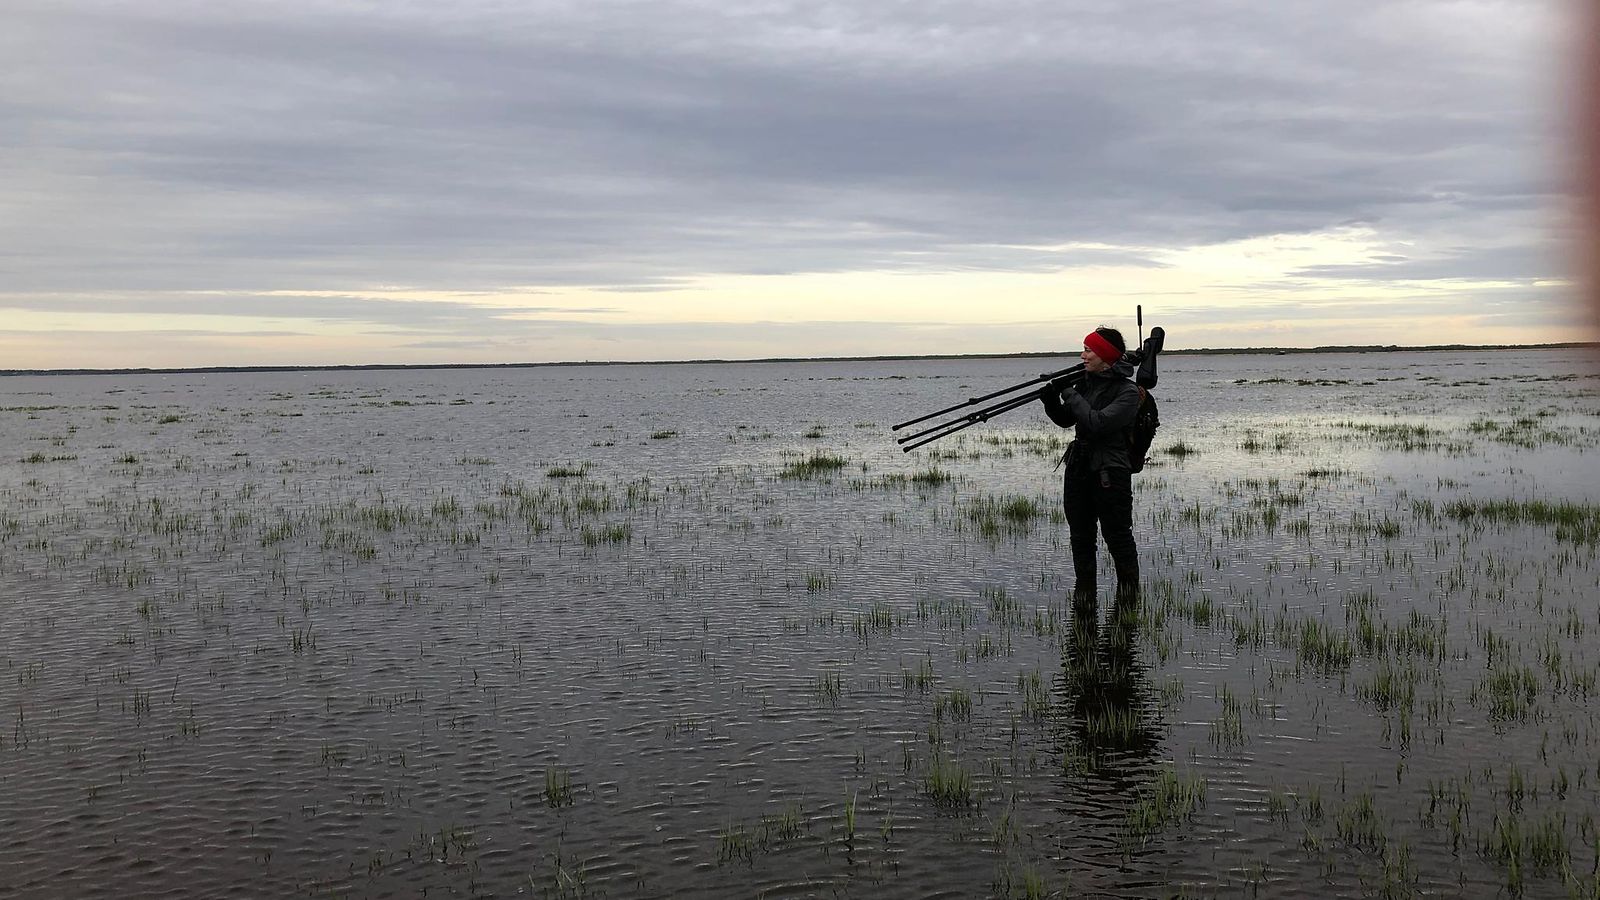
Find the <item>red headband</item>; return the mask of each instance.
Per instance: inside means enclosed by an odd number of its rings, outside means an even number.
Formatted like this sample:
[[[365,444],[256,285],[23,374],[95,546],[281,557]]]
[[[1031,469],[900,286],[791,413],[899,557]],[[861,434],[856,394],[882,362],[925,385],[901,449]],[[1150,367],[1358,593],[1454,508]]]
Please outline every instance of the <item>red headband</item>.
[[[1091,332],[1085,337],[1083,342],[1086,348],[1093,352],[1108,365],[1113,365],[1121,358],[1122,354],[1111,342],[1097,332]]]

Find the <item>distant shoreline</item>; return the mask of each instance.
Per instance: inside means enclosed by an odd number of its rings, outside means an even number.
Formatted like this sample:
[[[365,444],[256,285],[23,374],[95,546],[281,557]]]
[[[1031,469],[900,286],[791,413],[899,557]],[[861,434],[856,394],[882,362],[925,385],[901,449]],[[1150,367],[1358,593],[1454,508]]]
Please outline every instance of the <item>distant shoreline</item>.
[[[573,361],[498,363],[379,364],[333,365],[267,365],[143,368],[0,369],[1,376],[195,374],[261,373],[272,372],[512,369],[554,367],[782,363],[1058,358],[1075,355],[1075,350],[1032,352],[964,354],[920,354],[820,357],[776,357],[745,359],[724,359]],[[1239,355],[1279,355],[1302,354],[1541,350],[1600,348],[1600,342],[1576,342],[1514,345],[1331,345],[1315,347],[1203,348],[1163,351],[1163,356]]]

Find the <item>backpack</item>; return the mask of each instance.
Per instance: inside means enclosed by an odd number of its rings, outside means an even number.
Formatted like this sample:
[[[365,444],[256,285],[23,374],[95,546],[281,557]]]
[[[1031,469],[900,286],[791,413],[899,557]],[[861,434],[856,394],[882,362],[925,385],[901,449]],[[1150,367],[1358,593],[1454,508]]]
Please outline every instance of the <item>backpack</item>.
[[[1142,386],[1138,386],[1140,404],[1134,420],[1126,431],[1130,464],[1130,472],[1137,473],[1144,468],[1156,431],[1160,426],[1158,407],[1154,396]]]

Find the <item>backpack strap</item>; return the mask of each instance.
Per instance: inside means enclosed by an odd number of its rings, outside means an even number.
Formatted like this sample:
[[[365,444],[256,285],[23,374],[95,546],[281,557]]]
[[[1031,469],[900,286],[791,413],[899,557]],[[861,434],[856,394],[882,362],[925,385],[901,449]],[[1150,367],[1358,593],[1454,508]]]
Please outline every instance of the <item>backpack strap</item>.
[[[1113,394],[1097,405],[1091,404],[1092,408],[1097,411],[1101,411],[1115,401],[1117,395]],[[1139,407],[1142,407],[1146,399],[1150,395],[1144,387],[1134,384],[1139,396]]]

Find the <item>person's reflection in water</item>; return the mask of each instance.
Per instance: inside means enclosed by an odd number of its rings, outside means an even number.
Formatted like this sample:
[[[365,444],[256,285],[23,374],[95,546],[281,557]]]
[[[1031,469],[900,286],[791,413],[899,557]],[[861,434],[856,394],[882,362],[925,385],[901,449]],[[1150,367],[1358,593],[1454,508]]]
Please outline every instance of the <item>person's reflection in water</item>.
[[[1161,739],[1145,682],[1145,669],[1138,657],[1139,600],[1118,599],[1102,629],[1094,604],[1074,604],[1071,634],[1063,653],[1065,718],[1069,729],[1069,764],[1073,754],[1092,773],[1110,779],[1105,787],[1116,790],[1138,786],[1150,772],[1148,764],[1158,749]]]
[[[1119,597],[1102,627],[1094,602],[1074,603],[1070,633],[1064,642],[1061,702],[1053,712],[1061,731],[1064,756],[1062,817],[1046,838],[1055,840],[1079,891],[1086,895],[1151,896],[1167,894],[1159,880],[1143,881],[1154,876],[1130,870],[1126,842],[1128,812],[1162,766],[1157,756],[1164,738],[1147,688],[1145,667],[1139,660],[1140,599]]]

